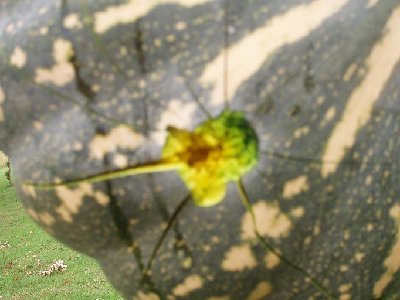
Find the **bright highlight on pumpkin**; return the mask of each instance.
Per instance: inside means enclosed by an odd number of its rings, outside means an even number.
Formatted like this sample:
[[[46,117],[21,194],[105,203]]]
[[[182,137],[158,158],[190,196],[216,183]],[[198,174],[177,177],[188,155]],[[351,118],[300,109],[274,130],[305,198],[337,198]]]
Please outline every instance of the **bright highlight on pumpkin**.
[[[200,206],[209,206],[217,204],[224,199],[227,183],[231,181],[237,181],[257,163],[259,155],[258,152],[258,140],[254,130],[241,112],[225,110],[220,115],[201,124],[192,132],[183,129],[179,129],[172,127],[168,128],[168,136],[162,152],[162,161],[168,163],[183,163],[178,170],[180,176],[190,191],[196,204]]]

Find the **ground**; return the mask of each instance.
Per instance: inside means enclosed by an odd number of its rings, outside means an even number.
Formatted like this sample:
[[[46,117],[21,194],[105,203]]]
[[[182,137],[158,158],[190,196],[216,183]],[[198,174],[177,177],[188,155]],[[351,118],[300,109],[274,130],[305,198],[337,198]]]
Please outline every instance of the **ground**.
[[[5,170],[1,168],[0,173],[0,294],[1,300],[38,299],[80,299],[122,299],[108,282],[97,263],[92,259],[73,250],[58,242],[48,235],[29,218],[16,195],[14,189],[9,187],[4,175]],[[47,269],[56,259],[62,259],[68,267],[65,272],[44,276],[38,275],[38,272]]]

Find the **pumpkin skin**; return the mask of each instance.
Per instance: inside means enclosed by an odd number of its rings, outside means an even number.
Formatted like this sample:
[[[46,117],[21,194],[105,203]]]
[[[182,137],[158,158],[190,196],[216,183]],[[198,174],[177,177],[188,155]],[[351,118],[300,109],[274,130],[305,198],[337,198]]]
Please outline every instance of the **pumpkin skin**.
[[[16,186],[28,212],[47,232],[68,245],[98,260],[109,280],[126,299],[153,299],[154,293],[140,289],[141,271],[160,235],[168,217],[188,191],[175,172],[138,176],[45,191],[24,187],[23,181],[49,182],[59,179],[71,179],[159,159],[167,125],[192,129],[207,118],[189,92],[189,85],[214,117],[223,110],[222,81],[222,50],[226,44],[223,32],[224,3],[220,1],[175,1],[160,3],[153,1],[6,1],[0,3],[0,108],[0,149],[10,157]],[[394,25],[400,17],[398,0],[368,2],[363,0],[313,1],[270,1],[248,2],[232,0],[229,4],[229,64],[228,73],[230,108],[244,112],[259,136],[261,151],[272,151],[300,157],[342,161],[338,164],[322,164],[262,155],[257,167],[243,179],[253,203],[264,234],[284,255],[311,273],[338,296],[360,299],[397,297],[400,284],[397,269],[399,218],[399,107],[400,55],[394,46],[400,31]],[[200,208],[191,203],[179,214],[177,227],[169,233],[152,267],[151,282],[162,298],[171,299],[271,299],[321,299],[321,294],[304,280],[303,276],[281,262],[275,266],[262,248],[251,242],[245,211],[234,185],[229,185],[225,200],[216,207]],[[344,155],[324,156],[336,146]],[[333,138],[344,123],[343,140]],[[348,164],[345,160],[364,160],[368,162]]]

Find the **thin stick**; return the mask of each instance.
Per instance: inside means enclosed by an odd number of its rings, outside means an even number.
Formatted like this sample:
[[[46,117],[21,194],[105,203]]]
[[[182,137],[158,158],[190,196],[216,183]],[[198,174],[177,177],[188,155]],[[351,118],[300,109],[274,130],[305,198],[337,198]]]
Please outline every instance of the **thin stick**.
[[[113,125],[123,125],[133,129],[135,129],[133,125],[125,122],[121,122],[121,121],[106,115],[102,113],[91,107],[89,103],[85,103],[83,104],[74,98],[68,95],[54,89],[52,87],[45,84],[36,83],[31,76],[22,69],[15,70],[19,76],[18,80],[19,79],[29,84],[42,88],[54,96],[58,97],[61,100],[65,101],[65,102],[78,107],[83,110],[91,116],[94,117],[98,117],[99,119],[109,123]]]
[[[317,164],[338,164],[342,163],[343,162],[334,161],[328,161],[330,160],[325,161],[313,158],[309,158],[291,155],[290,154],[278,153],[272,151],[264,150],[266,151],[261,151],[260,154],[280,159],[289,160],[300,162],[314,163]],[[359,162],[353,161],[348,160],[346,161],[342,161],[351,164],[355,164]]]
[[[23,183],[26,185],[32,186],[39,189],[52,189],[58,186],[72,186],[83,182],[92,183],[112,179],[128,176],[136,175],[146,173],[167,172],[165,171],[177,170],[182,167],[182,163],[168,163],[160,161],[160,162],[151,163],[137,166],[129,167],[119,170],[108,171],[98,174],[86,177],[71,180],[60,182],[47,183],[25,182]]]
[[[327,164],[335,164],[333,165],[341,164],[345,164],[357,166],[357,165],[361,165],[363,163],[378,163],[384,165],[390,165],[391,163],[387,161],[382,161],[382,162],[371,160],[358,160],[360,161],[354,160],[350,160],[350,159],[339,161],[327,160],[323,160],[315,158],[310,158],[298,156],[293,155],[284,153],[279,153],[267,150],[265,150],[260,152],[261,155],[265,155],[271,157],[284,160],[288,160],[300,162],[311,163],[320,164],[318,165]]]
[[[147,265],[142,274],[142,275],[141,283],[142,285],[151,269],[153,261],[154,261],[156,255],[167,235],[169,231],[175,222],[178,216],[181,211],[191,198],[191,194],[189,193],[180,203],[176,208],[172,215],[171,215],[167,224],[167,226],[162,233],[157,243],[153,249],[153,250]]]
[[[223,97],[225,105],[225,109],[229,109],[228,96],[228,58],[229,36],[229,11],[228,13],[229,7],[229,0],[225,0],[224,15],[224,38],[223,59]]]
[[[186,86],[189,91],[190,94],[199,107],[202,112],[206,115],[208,119],[211,119],[212,117],[211,113],[209,112],[208,111],[204,105],[197,96],[196,94],[189,83],[184,76],[181,75]]]
[[[248,196],[243,184],[242,180],[239,180],[237,185],[241,200],[247,211],[250,214],[253,226],[254,232],[256,236],[258,242],[267,250],[271,251],[275,255],[288,266],[304,275],[310,282],[313,286],[317,288],[327,299],[334,300],[338,299],[332,294],[332,292],[327,289],[318,281],[305,270],[293,263],[282,255],[270,244],[262,237],[257,228],[256,221],[256,217]]]

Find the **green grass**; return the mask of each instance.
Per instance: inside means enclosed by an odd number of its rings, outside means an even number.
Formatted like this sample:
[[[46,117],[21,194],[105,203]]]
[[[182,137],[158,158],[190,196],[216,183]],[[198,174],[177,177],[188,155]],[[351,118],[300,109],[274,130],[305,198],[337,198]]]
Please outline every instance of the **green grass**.
[[[14,189],[9,187],[4,175],[5,170],[0,171],[0,244],[8,242],[11,247],[0,250],[0,300],[38,299],[122,299],[106,279],[96,261],[70,249],[49,236],[43,231],[28,217],[15,193]],[[49,276],[42,276],[37,273],[46,269],[57,259],[62,259],[68,266],[65,272],[56,272]]]

